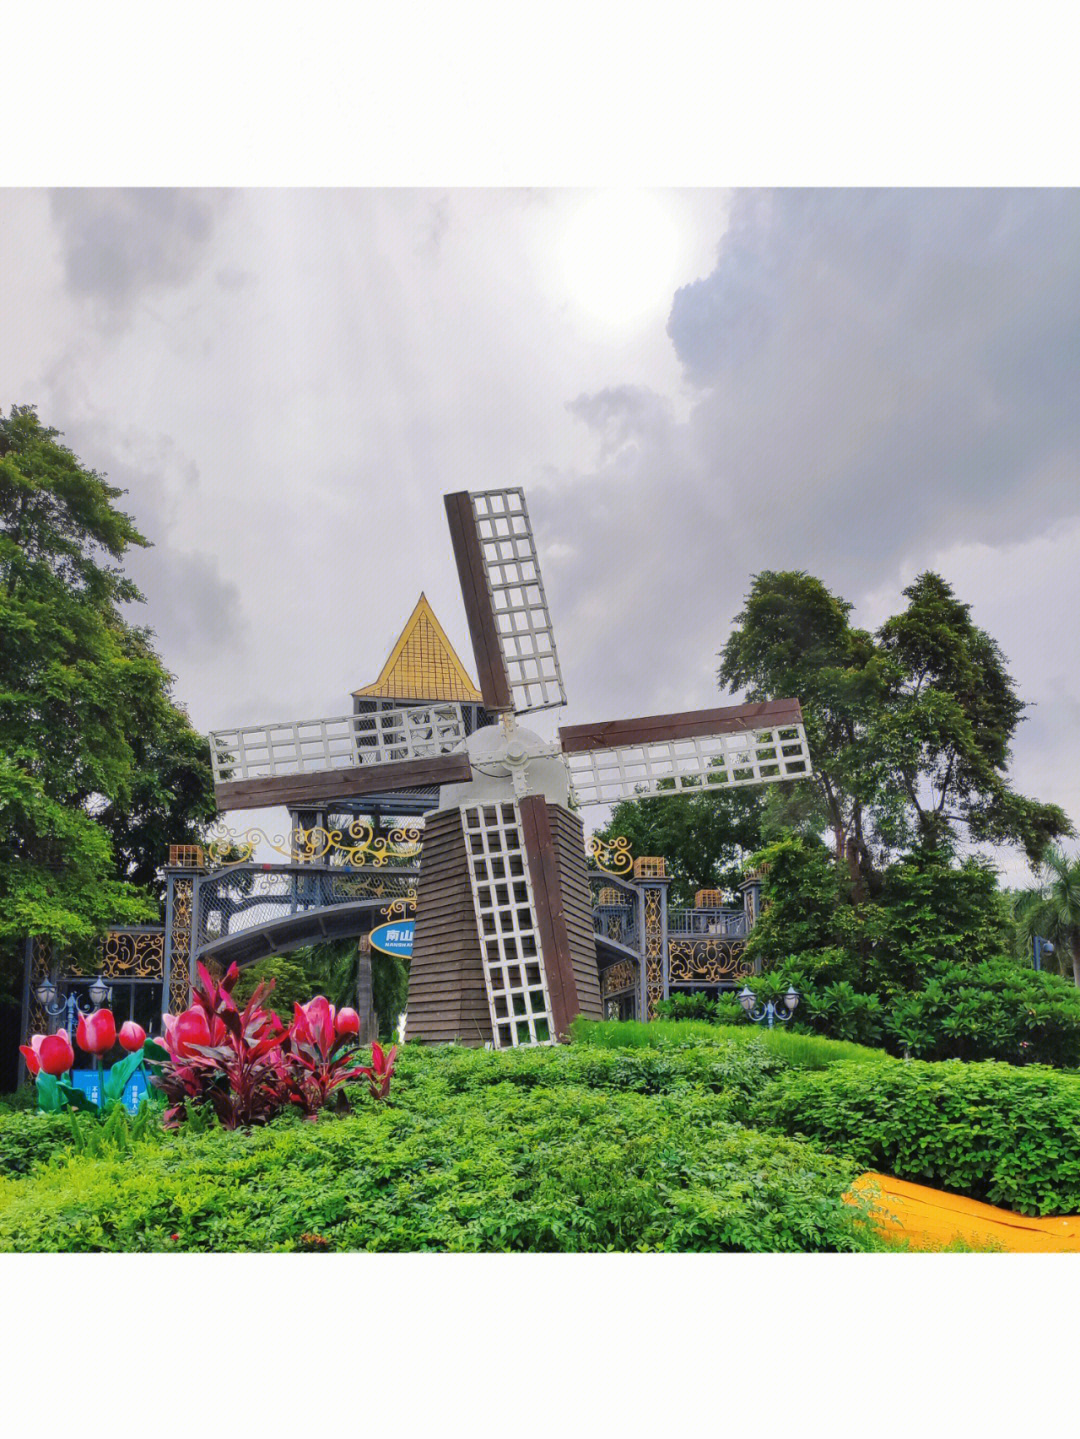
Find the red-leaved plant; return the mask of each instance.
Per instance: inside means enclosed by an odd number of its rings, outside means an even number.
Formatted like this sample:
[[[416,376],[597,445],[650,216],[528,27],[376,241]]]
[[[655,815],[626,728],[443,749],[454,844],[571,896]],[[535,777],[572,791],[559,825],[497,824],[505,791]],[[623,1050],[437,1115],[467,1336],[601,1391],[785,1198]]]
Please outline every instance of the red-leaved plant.
[[[223,1127],[231,1129],[265,1123],[291,1103],[313,1120],[333,1096],[340,1107],[348,1108],[341,1085],[366,1077],[370,1092],[378,1100],[387,1098],[397,1049],[386,1055],[377,1043],[372,1044],[372,1066],[359,1065],[355,1037],[359,1024],[354,1010],[346,1009],[339,1014],[321,994],[302,1006],[296,1004],[292,1026],[287,1027],[261,1003],[274,987],[274,980],[258,986],[242,1011],[231,996],[240,972],[234,963],[219,985],[201,963],[193,990],[194,1005],[179,1015],[166,1017],[163,1039],[147,1046],[145,1054],[153,1082],[171,1101],[162,1119],[165,1128],[175,1128],[188,1117],[189,1107],[210,1103]]]
[[[388,1054],[384,1052],[378,1042],[372,1042],[372,1066],[362,1068],[358,1071],[368,1079],[370,1093],[376,1100],[385,1100],[388,1096],[397,1053],[396,1045],[391,1048]]]
[[[302,1109],[306,1116],[313,1119],[330,1098],[344,1083],[367,1074],[367,1070],[359,1066],[351,1020],[338,1024],[334,1007],[323,995],[317,995],[305,1005],[295,1004],[293,1022],[282,1046],[285,1082],[291,1101]],[[345,1096],[340,1091],[337,1096],[339,1107],[347,1107]],[[344,1011],[350,1018],[353,1011]]]
[[[162,1119],[165,1128],[174,1128],[187,1117],[188,1105],[209,1102],[224,1129],[266,1123],[289,1102],[281,1046],[288,1033],[276,1015],[261,1005],[274,983],[259,984],[243,1009],[239,1011],[231,993],[240,974],[235,962],[218,985],[203,964],[198,964],[198,981],[193,987],[194,1005],[178,1016],[167,1016],[161,1044],[169,1059],[152,1067],[152,1082],[164,1091],[170,1103]]]

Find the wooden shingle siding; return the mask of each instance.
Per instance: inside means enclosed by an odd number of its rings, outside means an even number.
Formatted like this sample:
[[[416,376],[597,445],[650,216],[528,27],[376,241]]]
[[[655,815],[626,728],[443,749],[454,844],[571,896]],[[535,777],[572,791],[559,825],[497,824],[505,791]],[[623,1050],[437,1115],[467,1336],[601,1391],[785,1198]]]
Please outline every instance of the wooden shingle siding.
[[[408,996],[406,1038],[432,1043],[457,1041],[477,1048],[492,1039],[490,1016],[481,960],[460,812],[454,808],[428,816],[425,823],[423,857],[417,896],[417,913]]]

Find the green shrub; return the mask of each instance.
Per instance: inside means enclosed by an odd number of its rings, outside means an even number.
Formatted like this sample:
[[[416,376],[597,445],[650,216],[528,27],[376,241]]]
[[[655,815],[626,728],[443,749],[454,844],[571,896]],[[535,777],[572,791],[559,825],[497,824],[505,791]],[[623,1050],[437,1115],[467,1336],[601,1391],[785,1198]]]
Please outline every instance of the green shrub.
[[[38,1110],[38,1095],[36,1087],[31,1079],[21,1085],[17,1090],[4,1096],[0,1102],[0,1115],[14,1111]]]
[[[502,1082],[440,1095],[437,1066],[415,1065],[413,1102],[368,1106],[348,1117],[307,1124],[275,1122],[248,1132],[177,1133],[129,1158],[73,1158],[44,1174],[0,1182],[0,1249],[7,1251],[269,1251],[309,1249],[384,1251],[834,1251],[880,1247],[853,1208],[841,1200],[855,1172],[851,1163],[784,1136],[756,1133],[726,1120],[725,1098],[697,1089],[658,1094]]]
[[[897,996],[887,1011],[885,1025],[891,1048],[900,1052],[906,1044],[913,1055],[930,1059],[999,1059],[1014,1063],[1034,1062],[1069,1068],[1080,1066],[1080,990],[1059,976],[1021,968],[1009,958],[1002,957],[975,965],[959,964],[940,966],[920,991]]]
[[[408,1045],[400,1052],[395,1082],[403,1102],[414,1108],[433,1103],[433,1096],[475,1093],[495,1085],[511,1085],[523,1089],[573,1087],[652,1094],[678,1093],[694,1087],[714,1095],[726,1095],[739,1099],[759,1091],[767,1079],[782,1070],[785,1061],[765,1046],[743,1044],[741,1035],[729,1036],[707,1026],[710,1043],[695,1042],[680,1034],[676,1043],[616,1048],[604,1043],[515,1050],[507,1052],[480,1051],[458,1046],[444,1046],[427,1050]],[[657,1025],[632,1027],[648,1035]],[[601,1033],[617,1026],[594,1026]]]
[[[733,1024],[661,1020],[648,1023],[576,1020],[571,1029],[576,1044],[620,1049],[648,1046],[670,1057],[673,1049],[679,1051],[723,1047],[732,1048],[746,1055],[757,1053],[793,1066],[817,1068],[843,1060],[872,1060],[884,1057],[882,1051],[798,1031],[786,1025],[770,1029],[750,1023],[736,1003]],[[698,1062],[689,1058],[687,1064]]]
[[[772,1081],[750,1112],[754,1121],[818,1141],[831,1151],[848,1157],[858,1167],[940,1187],[1024,1213],[1080,1213],[1080,1077],[1034,1067],[1020,1068],[998,1063],[930,1063],[887,1059],[871,1064],[841,1063],[817,1072],[790,1072]]]
[[[675,992],[666,1000],[661,1000],[656,1005],[656,1014],[659,1019],[693,1021],[716,1022],[719,1015],[718,1000],[706,993]]]
[[[59,1113],[44,1115],[26,1109],[0,1114],[0,1175],[15,1176],[25,1174],[63,1150],[71,1140],[71,1128],[67,1114]]]

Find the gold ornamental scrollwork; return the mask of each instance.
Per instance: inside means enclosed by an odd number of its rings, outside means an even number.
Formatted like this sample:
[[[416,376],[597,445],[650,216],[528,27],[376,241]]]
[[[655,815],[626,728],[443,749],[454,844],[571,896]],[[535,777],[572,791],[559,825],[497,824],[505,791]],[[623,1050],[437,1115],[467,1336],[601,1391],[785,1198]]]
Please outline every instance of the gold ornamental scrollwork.
[[[50,978],[53,964],[53,951],[51,939],[45,937],[34,937],[31,942],[29,985],[29,1001],[27,1017],[27,1032],[23,1040],[28,1044],[32,1035],[49,1033],[50,1020],[37,994],[37,987],[45,980]]]
[[[618,877],[626,876],[633,871],[633,855],[631,849],[631,842],[625,835],[606,840],[594,835],[588,840],[587,853],[602,872]]]
[[[662,948],[662,927],[660,891],[654,887],[646,889],[644,907],[647,1008],[649,1020],[655,1018],[655,1006],[663,997]]]
[[[312,863],[323,862],[358,868],[413,864],[421,854],[423,831],[418,825],[398,825],[385,836],[376,836],[371,825],[357,818],[344,830],[315,826],[309,829],[297,827],[284,834],[272,836],[260,828],[235,830],[219,825],[210,831],[205,846],[205,854],[210,865],[217,869],[250,862],[261,844],[266,846],[292,863]]]
[[[744,959],[745,945],[743,941],[710,937],[706,939],[669,939],[669,979],[671,983],[721,983],[741,978],[752,972],[752,964]]]
[[[394,900],[388,905],[381,909],[381,914],[388,920],[405,918],[408,914],[415,915],[416,905],[416,890],[412,889],[405,895]]]
[[[171,945],[168,1008],[170,1014],[179,1014],[188,1008],[191,974],[191,949],[193,882],[189,879],[177,879],[173,886]]]
[[[635,989],[637,982],[637,972],[636,965],[630,960],[618,962],[604,970],[601,977],[602,983],[602,990],[604,997],[624,991]]]
[[[123,931],[108,931],[100,943],[100,973],[107,978],[142,979],[161,979],[164,971],[164,930],[148,933],[134,933]]]

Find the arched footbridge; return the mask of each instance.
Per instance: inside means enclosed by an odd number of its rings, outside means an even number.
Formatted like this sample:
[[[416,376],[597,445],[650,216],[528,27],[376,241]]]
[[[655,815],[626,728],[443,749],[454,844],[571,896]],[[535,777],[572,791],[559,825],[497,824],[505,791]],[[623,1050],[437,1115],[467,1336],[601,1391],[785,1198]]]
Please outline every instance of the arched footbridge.
[[[360,869],[304,863],[300,864],[238,864],[205,873],[196,878],[193,899],[192,958],[204,962],[213,959],[225,968],[234,961],[241,967],[256,960],[327,940],[357,936],[378,924],[394,901],[414,899],[420,865]]]

